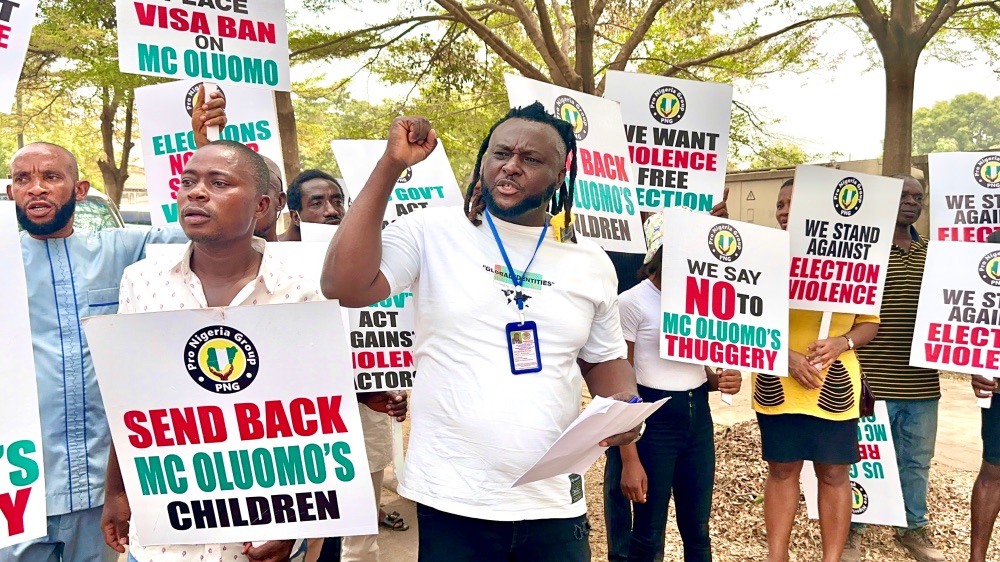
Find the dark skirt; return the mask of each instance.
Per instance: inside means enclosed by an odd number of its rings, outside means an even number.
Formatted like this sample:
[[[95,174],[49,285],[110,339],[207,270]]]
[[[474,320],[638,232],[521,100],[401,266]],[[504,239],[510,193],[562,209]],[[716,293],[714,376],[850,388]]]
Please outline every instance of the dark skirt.
[[[771,415],[756,413],[761,436],[763,459],[770,462],[786,463],[807,460],[819,463],[839,465],[849,465],[860,461],[857,431],[858,419],[834,421],[803,414],[783,414]]]

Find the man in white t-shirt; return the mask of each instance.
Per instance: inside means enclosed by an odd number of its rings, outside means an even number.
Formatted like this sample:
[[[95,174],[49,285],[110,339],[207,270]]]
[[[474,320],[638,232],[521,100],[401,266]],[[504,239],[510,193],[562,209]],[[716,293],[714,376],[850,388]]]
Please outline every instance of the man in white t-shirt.
[[[383,214],[392,188],[403,170],[425,159],[436,146],[436,135],[425,118],[397,118],[390,128],[387,149],[332,241],[321,281],[324,294],[349,306],[366,306],[411,285],[416,305],[417,326],[414,356],[419,374],[412,392],[413,414],[407,463],[399,485],[400,494],[417,502],[421,562],[495,561],[572,562],[591,560],[582,476],[563,475],[512,489],[511,484],[537,461],[579,413],[583,379],[592,394],[628,400],[636,395],[635,376],[628,362],[617,309],[617,282],[610,260],[595,243],[575,239],[572,228],[561,228],[571,214],[576,146],[571,127],[537,104],[513,110],[492,129],[482,146],[465,208],[428,209],[397,220],[382,231]],[[606,438],[601,445],[616,445],[636,440],[639,429]],[[546,210],[558,192],[551,228]]]

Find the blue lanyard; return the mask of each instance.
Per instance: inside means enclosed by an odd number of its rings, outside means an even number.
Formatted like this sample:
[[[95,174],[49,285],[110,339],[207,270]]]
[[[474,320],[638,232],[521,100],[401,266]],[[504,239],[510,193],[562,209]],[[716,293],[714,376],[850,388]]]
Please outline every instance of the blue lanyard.
[[[523,313],[525,298],[522,287],[531,265],[536,256],[538,251],[544,240],[549,226],[547,220],[545,223],[533,254],[527,265],[524,269],[522,275],[517,275],[510,261],[500,237],[489,212],[484,210],[485,217],[494,237],[504,261],[515,289],[515,298],[518,308],[520,324],[524,324],[524,313]]]

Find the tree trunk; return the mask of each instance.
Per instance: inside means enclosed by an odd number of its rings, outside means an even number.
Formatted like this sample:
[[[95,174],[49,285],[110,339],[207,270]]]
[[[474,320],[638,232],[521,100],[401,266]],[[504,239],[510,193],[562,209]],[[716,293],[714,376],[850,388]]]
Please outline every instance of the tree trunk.
[[[299,173],[301,168],[294,111],[290,92],[275,91],[274,94],[280,139],[282,147],[282,154],[285,174],[287,182],[291,182]]]
[[[882,53],[886,80],[886,109],[884,139],[883,175],[911,172],[913,111],[914,85],[916,68],[920,52],[908,45],[900,47],[898,52]]]

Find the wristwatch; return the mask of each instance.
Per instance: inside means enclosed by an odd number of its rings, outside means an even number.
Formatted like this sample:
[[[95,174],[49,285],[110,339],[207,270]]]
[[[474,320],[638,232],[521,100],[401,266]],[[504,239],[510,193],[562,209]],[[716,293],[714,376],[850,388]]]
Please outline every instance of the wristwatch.
[[[640,424],[639,435],[635,438],[631,444],[638,442],[641,438],[646,428],[646,422],[644,421]]]
[[[846,335],[845,334],[844,336],[848,343],[850,351],[855,349],[855,344],[853,340],[850,336]]]

